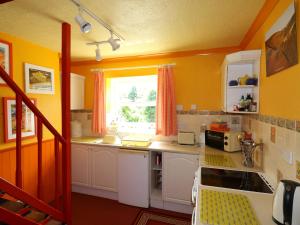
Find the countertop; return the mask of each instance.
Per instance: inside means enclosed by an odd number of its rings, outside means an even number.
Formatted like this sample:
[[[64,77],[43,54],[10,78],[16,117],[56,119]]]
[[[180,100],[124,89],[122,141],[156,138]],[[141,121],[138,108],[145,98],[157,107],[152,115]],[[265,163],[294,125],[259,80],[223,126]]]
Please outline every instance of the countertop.
[[[200,211],[201,200],[200,202],[201,194],[201,190],[205,189],[223,192],[226,192],[245,195],[249,200],[255,214],[258,220],[261,225],[276,225],[272,220],[272,207],[274,194],[268,194],[253,192],[238,190],[207,186],[201,184],[201,176],[198,172],[198,193],[196,207],[196,225],[207,225],[200,222],[200,217],[201,209]],[[212,148],[206,147],[200,151],[200,167],[212,167],[217,168],[238,170],[259,172],[264,175],[264,177],[268,178],[266,174],[262,173],[260,168],[256,166],[256,167],[252,168],[248,168],[242,165],[242,156],[240,152],[230,153],[219,151]],[[205,155],[218,155],[226,158],[229,156],[234,164],[234,166],[229,168],[230,167],[208,165],[205,159]],[[274,189],[274,183],[269,178],[268,180],[272,185]]]
[[[70,141],[74,144],[78,144],[96,146],[104,146],[117,148],[138,150],[151,151],[160,151],[178,153],[190,154],[199,155],[202,148],[196,145],[192,146],[184,145],[180,145],[176,143],[170,142],[153,141],[149,146],[145,147],[128,146],[124,146],[119,142],[112,144],[105,144],[103,143],[101,138],[82,137],[84,138],[75,138]]]

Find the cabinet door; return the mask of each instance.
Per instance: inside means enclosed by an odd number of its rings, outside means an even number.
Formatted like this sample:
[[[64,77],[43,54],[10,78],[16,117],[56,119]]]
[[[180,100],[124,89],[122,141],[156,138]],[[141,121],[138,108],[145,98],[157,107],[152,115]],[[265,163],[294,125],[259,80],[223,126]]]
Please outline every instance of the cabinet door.
[[[72,183],[78,185],[84,186],[88,186],[90,185],[89,168],[89,150],[88,146],[80,145],[74,145],[73,143],[72,148]]]
[[[114,148],[104,147],[96,147],[92,149],[91,158],[92,162],[91,167],[92,165],[92,185],[95,189],[96,188],[104,190],[117,192],[117,159],[118,153],[117,155],[118,150]]]
[[[198,155],[194,155],[171,153],[164,153],[163,156],[163,200],[176,203],[190,205],[191,203],[192,189],[194,177],[196,171],[199,165],[198,159]]]

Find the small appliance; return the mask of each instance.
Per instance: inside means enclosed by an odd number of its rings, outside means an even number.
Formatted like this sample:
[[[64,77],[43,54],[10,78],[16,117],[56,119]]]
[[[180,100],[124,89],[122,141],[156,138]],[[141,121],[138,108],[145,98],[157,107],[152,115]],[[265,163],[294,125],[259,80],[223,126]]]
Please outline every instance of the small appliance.
[[[178,134],[178,144],[189,145],[195,145],[195,133],[193,132],[189,132],[179,131]]]
[[[275,223],[279,225],[299,225],[300,223],[300,183],[299,183],[292,181],[287,180],[284,180],[280,181],[275,194],[273,202],[273,213],[272,218]]]
[[[205,133],[205,143],[206,145],[211,147],[229,152],[231,152],[240,151],[241,149],[240,142],[239,144],[238,136],[242,133],[238,131],[231,131],[225,132],[210,130],[206,130]]]

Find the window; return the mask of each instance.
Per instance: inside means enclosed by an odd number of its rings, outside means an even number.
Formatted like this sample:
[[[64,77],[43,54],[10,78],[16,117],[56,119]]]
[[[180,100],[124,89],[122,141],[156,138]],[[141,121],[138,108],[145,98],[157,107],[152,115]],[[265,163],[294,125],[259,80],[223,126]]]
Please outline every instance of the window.
[[[107,85],[107,123],[109,127],[117,126],[118,132],[145,134],[155,134],[156,106],[157,84],[157,75],[152,75],[150,76],[136,76],[116,78],[109,78]]]

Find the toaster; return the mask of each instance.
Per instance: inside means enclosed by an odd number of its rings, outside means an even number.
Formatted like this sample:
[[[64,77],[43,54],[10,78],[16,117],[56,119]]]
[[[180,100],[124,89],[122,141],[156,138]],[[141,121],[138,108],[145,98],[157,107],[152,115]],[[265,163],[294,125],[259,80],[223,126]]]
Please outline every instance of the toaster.
[[[195,133],[193,132],[189,132],[179,131],[178,134],[178,144],[187,145],[195,145]]]

